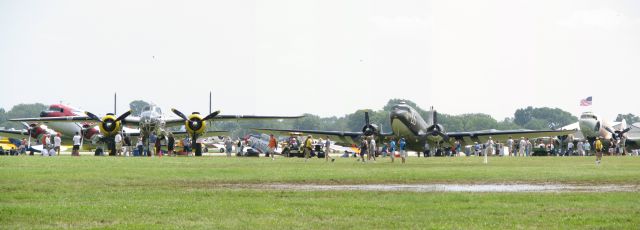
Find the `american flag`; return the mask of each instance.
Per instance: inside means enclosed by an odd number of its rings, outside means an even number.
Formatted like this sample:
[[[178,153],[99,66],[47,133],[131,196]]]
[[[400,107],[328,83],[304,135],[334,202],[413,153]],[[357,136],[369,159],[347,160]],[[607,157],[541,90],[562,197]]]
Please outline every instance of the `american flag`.
[[[588,97],[584,99],[581,100],[580,105],[581,106],[591,106],[592,104],[592,97],[590,97],[592,96]]]

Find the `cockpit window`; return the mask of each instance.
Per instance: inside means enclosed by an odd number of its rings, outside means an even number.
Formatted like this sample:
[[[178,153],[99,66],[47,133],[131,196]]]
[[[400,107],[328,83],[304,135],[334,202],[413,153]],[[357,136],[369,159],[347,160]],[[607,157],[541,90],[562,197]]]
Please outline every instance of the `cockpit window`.
[[[143,111],[150,111],[151,109],[151,107],[147,106],[146,105],[143,109]]]
[[[155,113],[156,111],[159,115],[161,113],[161,109],[158,107],[156,107],[155,109]]]
[[[410,112],[410,110],[407,106],[397,105],[399,106],[395,106],[394,105],[393,110],[400,110],[408,112]]]
[[[581,119],[592,119],[597,120],[597,117],[595,115],[587,114],[583,114],[581,117]]]

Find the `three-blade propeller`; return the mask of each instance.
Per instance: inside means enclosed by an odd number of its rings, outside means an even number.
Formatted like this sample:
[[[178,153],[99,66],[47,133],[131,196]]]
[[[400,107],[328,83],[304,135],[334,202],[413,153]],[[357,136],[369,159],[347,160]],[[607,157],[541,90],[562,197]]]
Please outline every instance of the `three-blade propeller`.
[[[190,119],[181,112],[174,108],[171,108],[172,112],[181,118],[186,122],[188,121],[187,125],[188,125],[190,130],[197,130],[201,128],[205,121],[215,118],[220,112],[221,111],[216,111],[202,118],[199,116],[192,116]]]
[[[108,116],[102,119],[96,115],[90,112],[85,112],[86,115],[92,119],[100,123],[103,129],[109,132],[114,131],[114,130],[117,126],[117,122],[123,121],[124,119],[130,115],[131,115],[132,111],[130,110],[121,115],[115,119],[114,119],[110,116],[109,115],[114,115],[112,114],[107,114]]]
[[[612,134],[612,137],[616,140],[618,140],[624,136],[624,134],[631,130],[631,128],[627,128],[622,130],[613,130],[609,127],[605,126],[605,129]]]
[[[362,130],[362,131],[365,136],[370,136],[376,134],[378,130],[378,128],[374,125],[370,123],[369,113],[367,112],[365,112],[365,125]]]
[[[427,128],[428,135],[436,136],[440,136],[446,142],[450,141],[449,140],[449,136],[443,133],[442,127],[439,123],[438,125],[437,117],[437,113],[434,109],[432,112],[432,116],[433,124]]]

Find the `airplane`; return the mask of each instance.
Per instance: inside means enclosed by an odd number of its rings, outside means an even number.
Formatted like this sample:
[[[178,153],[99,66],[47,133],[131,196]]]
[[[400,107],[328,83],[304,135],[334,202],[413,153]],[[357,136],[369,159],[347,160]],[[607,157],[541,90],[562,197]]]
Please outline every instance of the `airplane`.
[[[115,135],[121,132],[124,125],[132,126],[139,128],[136,130],[131,130],[126,133],[132,136],[143,136],[145,145],[148,145],[148,138],[152,132],[157,135],[164,136],[171,133],[175,136],[189,135],[192,138],[192,145],[196,149],[195,156],[201,156],[201,149],[197,140],[201,137],[212,136],[220,136],[228,133],[228,131],[207,131],[207,121],[258,120],[269,119],[267,120],[294,119],[300,118],[303,116],[265,116],[243,115],[219,115],[220,111],[211,112],[206,116],[201,116],[199,112],[194,112],[190,115],[186,116],[175,108],[171,111],[178,116],[178,118],[172,117],[162,112],[161,108],[153,104],[151,104],[143,109],[140,117],[128,117],[131,113],[130,110],[116,117],[114,113],[108,113],[101,118],[94,114],[86,111],[84,116],[80,115],[56,117],[24,118],[10,119],[10,121],[24,122],[53,123],[57,122],[68,123],[83,124],[83,128],[92,128],[97,126],[101,140],[111,145],[112,154],[114,153],[113,142]],[[172,127],[181,126],[185,126],[186,131],[170,131],[166,128]],[[0,133],[4,132],[0,129]]]
[[[590,142],[594,142],[597,136],[602,140],[609,140],[621,141],[627,151],[626,147],[636,149],[640,148],[640,131],[635,124],[628,128],[627,122],[623,120],[619,122],[610,123],[604,120],[600,119],[601,117],[592,112],[584,112],[581,116],[579,121],[580,131],[584,138]],[[605,141],[602,143],[609,144]]]
[[[359,140],[365,137],[373,136],[379,144],[394,137],[397,141],[400,138],[405,138],[407,145],[407,150],[416,151],[423,151],[426,142],[431,146],[442,147],[450,147],[454,145],[455,141],[460,141],[461,145],[464,146],[475,142],[484,143],[488,141],[490,136],[494,141],[501,142],[505,142],[510,137],[517,138],[522,137],[531,138],[557,136],[567,135],[576,131],[557,131],[549,130],[545,131],[525,130],[508,130],[504,131],[494,130],[490,130],[467,132],[446,132],[443,126],[438,123],[436,111],[432,109],[432,116],[429,122],[425,121],[415,109],[403,102],[393,106],[390,115],[392,132],[388,133],[381,133],[377,125],[370,123],[368,112],[365,112],[365,123],[361,131],[357,132],[333,131],[307,130],[254,128],[252,129],[258,132],[279,135],[287,135],[291,133],[297,133],[318,135],[323,138],[327,135],[333,141],[342,145],[346,145],[359,144]]]

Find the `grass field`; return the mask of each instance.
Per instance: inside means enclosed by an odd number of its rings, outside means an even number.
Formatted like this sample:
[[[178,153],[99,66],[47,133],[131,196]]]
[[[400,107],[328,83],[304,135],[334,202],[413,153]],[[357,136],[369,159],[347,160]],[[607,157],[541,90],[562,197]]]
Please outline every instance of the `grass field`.
[[[231,188],[223,184],[261,184],[284,183],[307,184],[368,184],[489,183],[548,183],[593,184],[640,184],[640,157],[607,157],[599,168],[595,166],[592,158],[573,157],[569,158],[491,158],[488,165],[484,165],[481,158],[410,158],[407,165],[387,163],[388,159],[375,163],[361,164],[352,159],[339,159],[334,164],[315,159],[305,164],[302,159],[231,158],[215,157],[192,158],[181,157],[177,158],[53,157],[24,157],[0,157],[0,228],[199,228],[288,229],[297,228],[344,229],[436,228],[449,229],[564,229],[571,228],[636,229],[640,224],[640,197],[638,193],[443,193],[339,191],[290,191]]]

